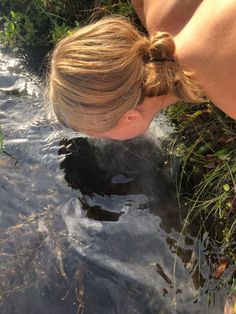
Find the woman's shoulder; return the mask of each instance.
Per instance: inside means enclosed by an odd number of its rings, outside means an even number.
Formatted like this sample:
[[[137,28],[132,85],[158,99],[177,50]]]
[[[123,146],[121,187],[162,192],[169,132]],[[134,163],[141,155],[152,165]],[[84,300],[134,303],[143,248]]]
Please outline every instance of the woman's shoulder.
[[[210,0],[203,1],[189,21],[187,25],[174,37],[180,52],[184,55],[188,53],[191,57],[195,56],[201,63],[201,59],[208,60],[211,64],[217,58],[222,59],[222,55],[226,61],[236,53],[236,45],[233,45],[236,34],[236,0],[230,0],[218,1]]]
[[[149,33],[151,33],[157,30],[160,31],[166,31],[170,33],[175,36],[177,34],[184,28],[196,11],[203,0],[191,0],[193,1],[185,0],[143,0],[143,10],[147,29]]]
[[[187,70],[194,71],[196,79],[204,89],[207,96],[222,110],[235,119],[236,117],[236,92],[235,88],[236,70],[236,45],[234,44],[236,35],[236,0],[230,0],[218,1],[210,0],[206,0],[201,6],[188,24],[175,38],[178,58],[182,66]]]

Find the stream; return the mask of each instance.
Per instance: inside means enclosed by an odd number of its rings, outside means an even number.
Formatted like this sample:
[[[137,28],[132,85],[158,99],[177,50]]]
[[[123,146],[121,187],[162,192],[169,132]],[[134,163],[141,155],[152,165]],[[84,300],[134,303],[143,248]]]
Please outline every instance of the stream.
[[[219,245],[210,234],[210,230],[200,232],[199,221],[190,223],[187,232],[182,232],[181,216],[186,215],[186,208],[179,209],[176,193],[175,178],[170,163],[168,163],[162,146],[163,124],[157,121],[151,133],[126,142],[98,140],[61,128],[49,119],[43,100],[43,90],[41,80],[25,70],[20,61],[1,53],[0,66],[0,123],[4,136],[4,153],[0,154],[1,177],[0,182],[0,314],[127,314],[222,313],[229,288],[227,284],[223,285],[213,276],[214,270],[222,258],[222,253]],[[229,266],[223,277],[226,283],[234,270]]]

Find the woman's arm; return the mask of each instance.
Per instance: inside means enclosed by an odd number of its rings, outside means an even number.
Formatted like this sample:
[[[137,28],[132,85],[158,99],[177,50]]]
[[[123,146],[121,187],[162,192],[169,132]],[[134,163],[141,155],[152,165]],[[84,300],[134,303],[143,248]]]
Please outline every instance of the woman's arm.
[[[162,31],[166,31],[170,33],[174,36],[178,34],[185,26],[195,12],[202,1],[203,0],[131,0],[136,11],[142,23],[147,29],[149,33],[158,30]]]
[[[144,7],[143,0],[131,0],[131,1],[138,16],[140,20],[144,27],[146,27],[146,24],[144,12]]]

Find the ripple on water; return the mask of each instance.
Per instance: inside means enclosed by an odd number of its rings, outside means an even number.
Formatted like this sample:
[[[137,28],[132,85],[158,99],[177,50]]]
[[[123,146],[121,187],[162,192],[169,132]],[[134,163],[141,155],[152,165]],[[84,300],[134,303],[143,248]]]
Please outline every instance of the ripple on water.
[[[186,313],[222,313],[224,300],[226,291],[219,289],[212,275],[210,257],[215,251],[215,264],[220,257],[218,249],[213,240],[209,243],[209,234],[203,234],[201,238],[195,238],[199,230],[197,223],[193,223],[186,234],[181,236],[181,226],[172,175],[169,168],[165,166],[165,157],[159,143],[153,135],[125,142],[98,141],[82,137],[75,138],[74,133],[63,133],[55,129],[47,122],[40,85],[30,79],[30,75],[23,71],[20,64],[2,55],[0,62],[2,69],[0,80],[0,108],[1,122],[5,139],[5,149],[9,155],[1,154],[0,159],[1,176],[0,235],[0,312],[4,314],[16,313],[20,314],[31,313],[78,313],[93,314],[116,313],[121,314]],[[20,90],[21,84],[25,86],[24,90]],[[30,92],[31,85],[35,92]],[[210,295],[208,289],[213,289]]]

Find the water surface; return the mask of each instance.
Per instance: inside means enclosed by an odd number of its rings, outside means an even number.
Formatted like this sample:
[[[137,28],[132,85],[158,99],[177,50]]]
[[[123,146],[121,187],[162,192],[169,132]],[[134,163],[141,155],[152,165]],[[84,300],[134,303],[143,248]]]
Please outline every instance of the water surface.
[[[4,133],[6,154],[0,154],[1,175],[0,180],[1,194],[0,217],[0,310],[2,314],[76,313],[99,314],[210,313],[222,313],[228,287],[222,287],[214,277],[214,269],[223,257],[220,248],[210,236],[210,230],[199,232],[200,223],[196,221],[189,226],[187,233],[182,234],[182,222],[180,217],[185,215],[186,208],[179,209],[176,197],[175,181],[158,136],[161,132],[158,124],[153,134],[125,142],[103,141],[94,140],[66,130],[59,130],[49,123],[43,103],[41,82],[22,68],[21,64],[7,56],[1,55],[0,68],[0,121]],[[226,283],[234,270],[229,266],[222,280]]]

